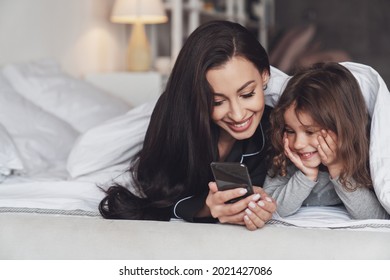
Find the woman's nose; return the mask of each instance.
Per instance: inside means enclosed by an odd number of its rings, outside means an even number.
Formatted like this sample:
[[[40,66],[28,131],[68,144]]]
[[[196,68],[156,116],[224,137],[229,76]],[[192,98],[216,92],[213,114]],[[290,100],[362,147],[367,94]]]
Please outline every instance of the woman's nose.
[[[233,121],[238,122],[242,121],[244,119],[245,115],[245,109],[241,106],[239,102],[232,102],[230,106],[230,109],[229,116]]]

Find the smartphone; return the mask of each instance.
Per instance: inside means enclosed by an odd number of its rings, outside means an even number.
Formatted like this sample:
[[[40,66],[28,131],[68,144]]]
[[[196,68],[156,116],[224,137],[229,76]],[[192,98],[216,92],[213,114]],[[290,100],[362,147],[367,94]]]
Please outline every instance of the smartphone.
[[[248,192],[244,195],[228,201],[228,203],[233,203],[241,199],[253,194],[253,188],[249,174],[246,165],[242,163],[234,162],[212,162],[210,165],[219,191],[234,189],[235,188],[246,188]]]

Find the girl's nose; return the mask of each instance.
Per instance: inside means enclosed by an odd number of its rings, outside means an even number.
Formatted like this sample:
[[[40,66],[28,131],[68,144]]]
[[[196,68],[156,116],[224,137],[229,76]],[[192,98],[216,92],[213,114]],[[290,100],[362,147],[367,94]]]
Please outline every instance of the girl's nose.
[[[294,141],[293,145],[295,150],[298,150],[304,148],[307,144],[307,142],[304,136],[299,134],[297,134],[294,140]]]

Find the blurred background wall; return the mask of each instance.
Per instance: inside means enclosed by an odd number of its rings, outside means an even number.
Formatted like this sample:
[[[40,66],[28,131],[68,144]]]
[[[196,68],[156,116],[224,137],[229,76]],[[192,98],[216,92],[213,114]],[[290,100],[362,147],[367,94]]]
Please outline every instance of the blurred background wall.
[[[353,61],[370,65],[378,71],[390,87],[390,0],[384,0],[294,0],[275,0],[275,24],[270,31],[270,53],[274,55],[274,59],[288,68],[288,72],[293,72],[296,67],[306,63],[312,62],[316,59],[333,60],[340,60],[349,59]],[[279,55],[275,55],[275,51],[280,51]],[[284,49],[284,54],[280,54]]]

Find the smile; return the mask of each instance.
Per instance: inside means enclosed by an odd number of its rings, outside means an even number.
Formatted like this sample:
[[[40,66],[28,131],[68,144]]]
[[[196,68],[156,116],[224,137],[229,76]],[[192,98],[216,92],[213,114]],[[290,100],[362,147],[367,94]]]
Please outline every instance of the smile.
[[[318,152],[308,152],[304,153],[299,153],[300,158],[304,160],[310,159],[311,157],[317,153]]]
[[[240,124],[233,124],[234,126],[239,128],[242,127],[246,126],[248,124],[249,120],[246,121]]]
[[[238,123],[228,123],[229,126],[233,131],[238,132],[242,132],[247,130],[251,125],[253,117],[251,115],[251,117],[242,122]]]

